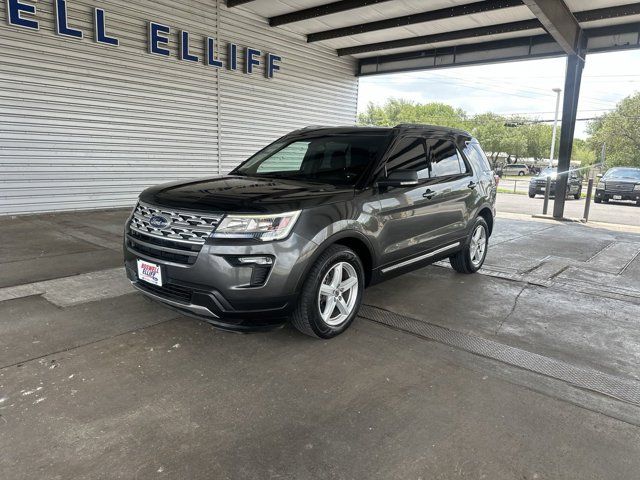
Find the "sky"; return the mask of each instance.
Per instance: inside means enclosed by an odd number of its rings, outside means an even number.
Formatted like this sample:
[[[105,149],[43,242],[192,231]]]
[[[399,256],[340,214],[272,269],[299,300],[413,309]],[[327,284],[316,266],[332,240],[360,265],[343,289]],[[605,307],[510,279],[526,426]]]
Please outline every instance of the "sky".
[[[364,111],[369,102],[382,103],[389,98],[400,98],[422,103],[440,102],[464,109],[469,114],[483,113],[490,111],[502,114],[524,114],[534,118],[552,120],[555,113],[556,95],[552,88],[563,88],[566,60],[562,58],[501,63],[490,65],[451,68],[438,70],[360,77],[358,112]],[[590,118],[612,110],[621,99],[640,90],[640,49],[620,52],[588,55],[583,73],[578,118]],[[587,121],[578,121],[576,127],[576,137],[585,138]]]

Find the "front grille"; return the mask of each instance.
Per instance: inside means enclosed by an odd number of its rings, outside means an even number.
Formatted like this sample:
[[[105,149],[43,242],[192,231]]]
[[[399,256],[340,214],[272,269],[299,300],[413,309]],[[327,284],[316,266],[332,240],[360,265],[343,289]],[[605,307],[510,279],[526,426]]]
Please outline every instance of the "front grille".
[[[127,238],[129,247],[137,252],[146,256],[181,264],[194,264],[197,258],[197,252],[190,254],[186,253],[184,254],[153,247],[147,244],[137,241],[140,238],[144,238],[143,236],[132,231]]]
[[[138,281],[137,284],[139,288],[148,292],[170,300],[176,301],[188,304],[191,304],[193,291],[189,288],[169,283],[162,286],[158,286],[142,281]]]
[[[222,217],[220,213],[206,214],[156,207],[139,202],[134,210],[131,222],[130,229],[141,234],[163,240],[186,244],[203,245],[207,239],[218,225]],[[162,217],[168,221],[167,226],[156,227],[151,224],[152,217]]]
[[[619,182],[605,182],[605,192],[632,192],[635,186],[633,183]]]
[[[206,240],[217,226],[222,218],[222,214],[204,214],[181,211],[159,207],[155,207],[139,202],[134,210],[127,234],[127,245],[134,251],[148,257],[183,264],[194,264],[198,254]],[[167,225],[162,227],[155,227],[150,224],[153,217],[162,217],[167,221]]]

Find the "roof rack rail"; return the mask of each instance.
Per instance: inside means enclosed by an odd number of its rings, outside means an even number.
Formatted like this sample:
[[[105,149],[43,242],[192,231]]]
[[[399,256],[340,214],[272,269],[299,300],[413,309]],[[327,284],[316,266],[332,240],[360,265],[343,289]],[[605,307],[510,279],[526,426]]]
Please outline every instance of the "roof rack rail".
[[[393,128],[399,128],[418,127],[425,127],[432,126],[427,124],[413,123],[402,123],[397,125]]]

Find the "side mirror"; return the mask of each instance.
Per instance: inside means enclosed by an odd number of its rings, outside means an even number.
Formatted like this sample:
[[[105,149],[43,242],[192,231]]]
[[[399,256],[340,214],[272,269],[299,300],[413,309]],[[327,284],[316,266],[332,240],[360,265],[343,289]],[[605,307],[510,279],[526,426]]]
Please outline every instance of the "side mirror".
[[[405,170],[399,169],[392,172],[385,178],[383,178],[377,181],[377,187],[399,187],[414,186],[419,184],[418,174],[417,171],[411,170]]]
[[[603,176],[603,174],[598,174],[595,176],[599,179],[601,179]]]

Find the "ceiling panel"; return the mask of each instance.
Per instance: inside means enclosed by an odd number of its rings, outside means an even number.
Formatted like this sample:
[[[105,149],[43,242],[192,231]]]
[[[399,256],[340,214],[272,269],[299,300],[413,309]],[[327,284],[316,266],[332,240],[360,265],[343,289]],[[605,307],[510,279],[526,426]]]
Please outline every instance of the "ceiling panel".
[[[334,48],[338,48],[407,38],[461,30],[536,18],[526,6],[512,8],[434,21],[389,29],[381,30],[323,41],[318,43]]]
[[[521,6],[481,13],[359,34],[318,42],[323,45],[335,49],[467,29],[532,19],[535,18],[529,7]],[[392,0],[343,12],[284,25],[280,27],[303,35],[407,15],[473,3],[479,0]],[[236,8],[248,10],[266,18],[289,13],[331,3],[336,0],[256,0]],[[427,44],[355,55],[358,58],[444,47],[535,35],[545,33],[542,29],[483,36],[469,39]],[[631,0],[565,0],[569,8],[574,12],[633,4],[638,2]],[[623,17],[582,23],[583,28],[588,28],[640,22],[640,15]]]

